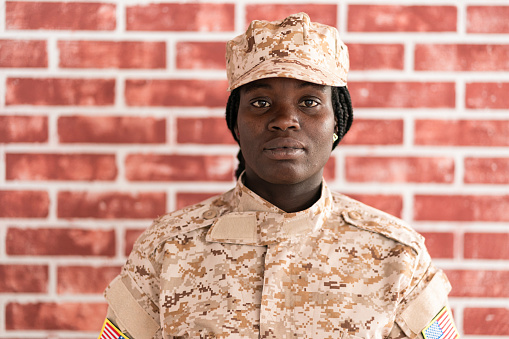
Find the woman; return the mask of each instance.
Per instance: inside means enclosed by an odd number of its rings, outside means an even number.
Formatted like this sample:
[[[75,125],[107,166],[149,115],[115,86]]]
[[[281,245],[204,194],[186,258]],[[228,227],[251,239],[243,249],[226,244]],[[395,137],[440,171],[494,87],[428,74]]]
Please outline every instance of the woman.
[[[110,307],[102,336],[107,338],[109,331],[121,331],[130,338],[327,338],[366,338],[399,337],[456,338],[457,334],[447,307],[447,296],[450,286],[443,272],[433,267],[421,236],[397,219],[328,189],[322,178],[323,170],[332,150],[348,130],[352,122],[352,111],[346,84],[348,57],[346,46],[338,39],[336,28],[311,22],[306,14],[300,13],[276,22],[254,21],[244,34],[227,43],[228,78],[231,92],[227,107],[227,124],[240,146],[238,182],[233,190],[195,205],[160,217],[138,240],[122,272],[104,292]]]

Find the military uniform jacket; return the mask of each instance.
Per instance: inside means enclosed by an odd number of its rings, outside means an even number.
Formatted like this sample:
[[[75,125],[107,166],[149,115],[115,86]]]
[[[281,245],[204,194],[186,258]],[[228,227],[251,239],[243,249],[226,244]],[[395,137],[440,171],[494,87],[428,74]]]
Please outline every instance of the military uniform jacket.
[[[239,181],[233,190],[195,205],[160,217],[137,241],[121,273],[106,289],[105,296],[109,305],[107,318],[132,339],[164,338],[382,338],[421,337],[420,332],[447,303],[447,295],[451,287],[445,275],[433,266],[422,237],[398,219],[340,194],[330,192],[324,181],[320,199],[310,209],[295,213],[286,213],[258,196]]]

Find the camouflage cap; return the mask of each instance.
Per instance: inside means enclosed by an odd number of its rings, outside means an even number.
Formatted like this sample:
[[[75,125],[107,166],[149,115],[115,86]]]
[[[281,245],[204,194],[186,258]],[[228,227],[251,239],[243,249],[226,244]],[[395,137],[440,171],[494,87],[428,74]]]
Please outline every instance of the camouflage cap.
[[[349,68],[349,59],[347,47],[339,38],[337,29],[323,24],[311,22],[309,16],[305,13],[298,13],[290,16],[281,21],[264,21],[256,20],[252,22],[245,33],[227,42],[226,52],[227,74],[230,91],[244,84],[260,79],[272,77],[288,77],[324,85],[337,86],[345,86],[347,81],[347,75]]]

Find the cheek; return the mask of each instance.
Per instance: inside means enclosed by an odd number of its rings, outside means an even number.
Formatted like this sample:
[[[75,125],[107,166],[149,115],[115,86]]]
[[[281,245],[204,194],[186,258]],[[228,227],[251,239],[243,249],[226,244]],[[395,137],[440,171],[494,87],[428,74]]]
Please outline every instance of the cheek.
[[[237,132],[237,137],[239,140],[240,147],[242,148],[243,152],[243,153],[247,152],[250,147],[253,143],[256,138],[254,132],[254,126],[252,126],[247,122],[243,119],[239,118],[237,123],[236,134]]]
[[[334,119],[330,119],[319,126],[315,126],[315,130],[317,134],[316,138],[320,145],[318,145],[321,156],[325,159],[330,157],[332,151],[333,145],[333,135],[335,131],[335,123]],[[320,134],[318,137],[318,132]]]
[[[327,119],[316,125],[313,130],[314,130],[316,134],[320,133],[320,138],[323,142],[327,143],[330,141],[332,144],[333,135],[335,131],[335,125],[336,127],[335,121],[332,117],[331,119]]]
[[[255,118],[249,117],[242,117],[240,114],[237,119],[237,125],[236,129],[241,137],[254,138],[258,134],[259,134],[263,127],[260,120]]]

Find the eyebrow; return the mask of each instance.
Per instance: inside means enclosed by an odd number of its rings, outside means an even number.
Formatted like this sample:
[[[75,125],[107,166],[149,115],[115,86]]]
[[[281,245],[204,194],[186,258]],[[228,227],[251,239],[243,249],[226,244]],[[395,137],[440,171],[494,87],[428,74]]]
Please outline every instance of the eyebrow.
[[[261,82],[252,82],[254,83],[250,83],[245,86],[244,91],[246,94],[257,89],[270,89],[273,87],[269,85],[269,84]]]
[[[322,85],[309,82],[303,82],[297,86],[299,87],[297,88],[312,87],[320,91],[325,91],[325,90],[327,86],[326,85]]]
[[[246,94],[257,89],[271,89],[272,87],[270,84],[262,82],[256,81],[246,85],[244,90]],[[313,83],[304,81],[303,81],[296,87],[299,88],[311,87],[317,90],[324,92],[327,86]]]

